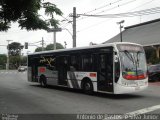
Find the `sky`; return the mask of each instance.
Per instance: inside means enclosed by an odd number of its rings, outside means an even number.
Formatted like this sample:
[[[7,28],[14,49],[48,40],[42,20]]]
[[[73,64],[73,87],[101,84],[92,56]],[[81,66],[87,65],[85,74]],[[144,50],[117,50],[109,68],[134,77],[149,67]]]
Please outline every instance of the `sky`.
[[[48,1],[57,5],[58,9],[59,7],[63,13],[63,17],[56,16],[54,17],[60,21],[60,25],[59,27],[63,29],[61,32],[57,32],[56,37],[56,41],[61,44],[64,45],[65,40],[67,44],[66,48],[72,48],[73,44],[72,35],[73,30],[72,27],[72,17],[69,17],[70,14],[73,13],[73,7],[76,7],[76,10],[77,14],[85,14],[83,13],[95,15],[96,14],[114,14],[131,12],[148,9],[156,7],[160,7],[160,2],[157,0],[45,0],[43,1]],[[88,46],[89,46],[90,42],[98,44],[100,44],[108,40],[118,34],[120,30],[119,29],[119,25],[116,23],[122,20],[126,20],[123,24],[124,27],[130,26],[132,25],[141,23],[159,18],[160,18],[160,13],[156,13],[158,14],[154,14],[142,16],[129,17],[113,18],[109,18],[89,17],[79,16],[77,19],[77,27],[76,25],[77,31],[77,47]],[[6,40],[13,40],[9,43],[14,42],[20,42],[23,46],[26,41],[30,44],[35,45],[33,46],[29,46],[29,49],[24,49],[22,50],[22,54],[26,55],[28,51],[28,53],[33,53],[37,46],[41,47],[40,43],[36,42],[42,41],[42,36],[46,45],[53,43],[53,33],[49,33],[43,30],[32,31],[22,30],[19,28],[17,23],[12,23],[11,29],[10,29],[6,32],[0,32],[0,54],[7,54],[7,51],[6,46],[2,46],[4,45],[8,45]],[[45,18],[46,16],[42,13],[45,11],[41,10],[38,12]],[[31,44],[33,43],[37,43],[35,44]]]

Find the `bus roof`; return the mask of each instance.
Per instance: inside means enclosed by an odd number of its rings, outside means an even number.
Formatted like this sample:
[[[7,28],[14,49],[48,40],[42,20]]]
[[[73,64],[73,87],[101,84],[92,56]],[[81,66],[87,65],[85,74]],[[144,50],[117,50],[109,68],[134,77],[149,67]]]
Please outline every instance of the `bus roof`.
[[[128,42],[115,42],[113,43],[101,44],[88,46],[84,47],[79,47],[73,48],[63,49],[53,50],[45,51],[37,52],[29,54],[27,55],[35,55],[48,53],[52,53],[55,52],[53,53],[60,52],[70,51],[79,50],[87,49],[96,48],[105,47],[110,46],[114,46],[118,44],[132,44],[142,46],[140,44]]]

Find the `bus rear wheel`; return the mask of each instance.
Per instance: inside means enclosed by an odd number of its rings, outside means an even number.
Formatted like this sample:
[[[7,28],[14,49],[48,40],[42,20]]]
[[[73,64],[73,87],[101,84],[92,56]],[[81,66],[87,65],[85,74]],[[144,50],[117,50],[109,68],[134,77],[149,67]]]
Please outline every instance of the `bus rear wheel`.
[[[93,85],[91,81],[89,80],[88,80],[84,82],[82,88],[84,92],[84,93],[88,94],[92,94],[93,92]]]
[[[47,87],[47,80],[45,76],[43,75],[41,75],[40,78],[40,85],[43,87]]]

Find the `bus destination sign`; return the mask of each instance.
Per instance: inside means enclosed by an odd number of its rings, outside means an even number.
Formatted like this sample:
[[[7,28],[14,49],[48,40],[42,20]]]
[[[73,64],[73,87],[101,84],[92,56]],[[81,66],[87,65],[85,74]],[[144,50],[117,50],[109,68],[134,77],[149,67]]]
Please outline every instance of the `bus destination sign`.
[[[126,51],[124,50],[131,51],[138,51],[136,52],[141,51],[143,51],[143,47],[135,45],[127,44],[121,44],[117,45],[117,48],[121,51]]]

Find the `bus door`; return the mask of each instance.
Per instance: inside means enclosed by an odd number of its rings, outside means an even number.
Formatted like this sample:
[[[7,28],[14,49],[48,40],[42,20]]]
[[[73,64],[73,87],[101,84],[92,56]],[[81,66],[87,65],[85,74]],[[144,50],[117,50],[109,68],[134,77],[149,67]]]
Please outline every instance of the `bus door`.
[[[32,79],[31,77],[32,81],[37,82],[38,82],[38,80],[36,76],[38,75],[38,70],[37,65],[38,67],[36,60],[37,62],[38,58],[34,58],[34,57],[30,60],[31,68],[29,69],[31,73],[30,77],[31,75]]]
[[[66,56],[59,56],[57,59],[57,63],[58,77],[58,85],[62,85],[67,86],[67,77],[68,63],[68,57]]]
[[[104,52],[106,53],[101,53],[97,54],[97,71],[98,75],[97,78],[98,76],[97,82],[98,88],[96,88],[100,91],[114,92],[113,91],[113,52],[106,52],[108,53]]]

